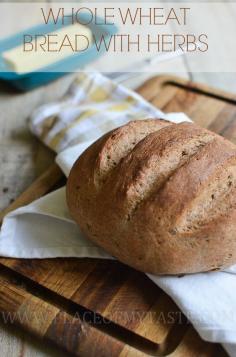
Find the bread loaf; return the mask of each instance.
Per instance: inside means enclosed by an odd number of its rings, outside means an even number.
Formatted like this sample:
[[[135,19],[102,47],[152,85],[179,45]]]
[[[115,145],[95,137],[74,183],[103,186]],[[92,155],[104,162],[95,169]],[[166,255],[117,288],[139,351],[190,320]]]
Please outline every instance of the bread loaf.
[[[223,138],[192,123],[175,124],[157,119],[131,122],[106,134],[87,149],[80,157],[72,168],[67,185],[67,201],[72,216],[87,237],[119,260],[139,270],[155,274],[178,274],[199,272],[220,269],[236,263],[236,146]]]

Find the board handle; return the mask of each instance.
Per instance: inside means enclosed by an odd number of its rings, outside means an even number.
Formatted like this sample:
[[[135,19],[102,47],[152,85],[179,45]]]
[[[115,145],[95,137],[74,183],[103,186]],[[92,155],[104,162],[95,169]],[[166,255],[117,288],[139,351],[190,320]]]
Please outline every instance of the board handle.
[[[27,188],[14,202],[0,213],[0,226],[4,218],[8,213],[18,208],[26,205],[43,196],[51,190],[64,176],[63,172],[61,170],[58,165],[54,163]]]

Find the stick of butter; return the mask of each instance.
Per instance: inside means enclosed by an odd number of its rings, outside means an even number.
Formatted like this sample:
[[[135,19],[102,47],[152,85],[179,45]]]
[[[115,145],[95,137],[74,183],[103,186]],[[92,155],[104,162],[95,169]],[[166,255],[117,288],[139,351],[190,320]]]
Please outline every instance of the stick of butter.
[[[12,71],[19,73],[24,73],[36,71],[43,67],[47,66],[72,55],[76,53],[86,51],[92,43],[92,33],[89,27],[78,24],[66,26],[57,31],[45,34],[39,34],[35,35],[27,34],[24,35],[23,44],[13,48],[7,51],[3,52],[2,56]]]

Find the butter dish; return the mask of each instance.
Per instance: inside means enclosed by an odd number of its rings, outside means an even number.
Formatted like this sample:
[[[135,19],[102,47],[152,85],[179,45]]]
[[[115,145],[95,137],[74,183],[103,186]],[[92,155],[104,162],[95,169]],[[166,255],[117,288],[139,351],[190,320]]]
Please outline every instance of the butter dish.
[[[59,20],[56,25],[53,21],[49,23],[35,26],[0,41],[0,80],[4,81],[22,91],[27,91],[48,83],[68,73],[74,72],[86,65],[93,60],[98,58],[105,51],[105,47],[100,47],[99,51],[97,50],[96,46],[93,42],[85,52],[75,52],[68,56],[60,58],[52,63],[43,66],[39,69],[21,73],[16,72],[4,58],[4,54],[8,51],[22,45],[22,40],[24,35],[27,34],[38,35],[36,34],[44,35],[55,31],[59,31],[67,26],[71,26],[71,22],[69,20],[65,21],[63,26]],[[98,38],[102,36],[106,39],[107,37],[116,34],[118,30],[117,25],[106,24],[97,26],[93,21],[87,25],[92,34]],[[85,23],[87,18],[86,13],[80,15]]]

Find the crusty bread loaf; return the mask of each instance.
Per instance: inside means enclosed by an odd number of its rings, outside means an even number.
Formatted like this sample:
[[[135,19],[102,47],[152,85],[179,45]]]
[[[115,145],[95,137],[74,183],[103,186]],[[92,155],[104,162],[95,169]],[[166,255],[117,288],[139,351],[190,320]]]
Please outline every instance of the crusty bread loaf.
[[[220,269],[236,263],[236,147],[225,139],[211,132],[189,123],[174,124],[163,120],[152,120],[134,121],[110,132],[98,140],[83,153],[72,168],[67,185],[67,201],[72,216],[77,221],[85,235],[119,260],[139,270],[156,274],[181,274]]]

